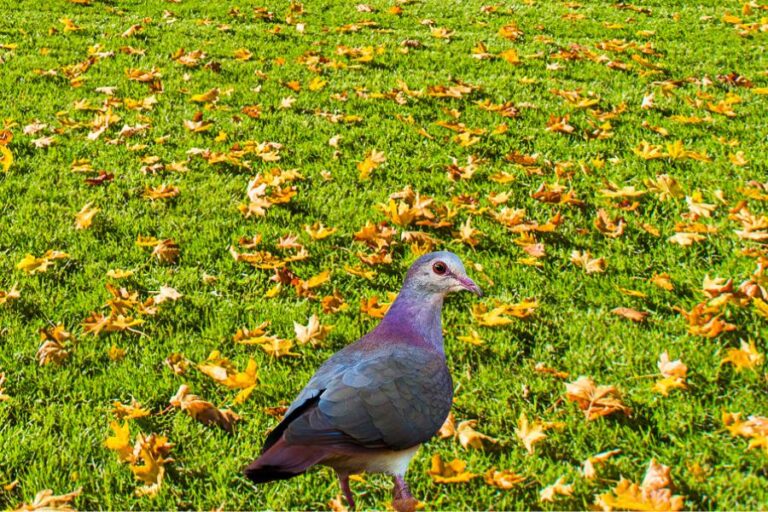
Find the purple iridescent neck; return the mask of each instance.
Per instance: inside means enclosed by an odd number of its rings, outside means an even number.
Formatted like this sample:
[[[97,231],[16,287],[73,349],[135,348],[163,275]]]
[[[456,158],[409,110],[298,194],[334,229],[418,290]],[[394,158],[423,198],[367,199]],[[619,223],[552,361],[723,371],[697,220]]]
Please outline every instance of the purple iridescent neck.
[[[443,294],[427,293],[409,286],[407,279],[402,290],[380,323],[371,334],[380,339],[387,340],[395,339],[414,344],[425,344],[434,348],[440,353],[444,353],[441,319],[441,313],[443,302]]]

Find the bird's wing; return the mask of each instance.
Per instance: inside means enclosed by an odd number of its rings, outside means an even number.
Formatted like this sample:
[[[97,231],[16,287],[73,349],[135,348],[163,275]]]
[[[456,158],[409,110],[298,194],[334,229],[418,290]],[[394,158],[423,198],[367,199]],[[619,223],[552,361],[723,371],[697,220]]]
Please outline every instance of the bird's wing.
[[[420,444],[432,437],[447,417],[452,402],[452,381],[442,356],[433,351],[401,345],[363,358],[349,364],[329,365],[315,376],[292,406],[282,423],[273,432],[265,445],[266,449],[284,434],[290,444],[335,444],[399,450]]]

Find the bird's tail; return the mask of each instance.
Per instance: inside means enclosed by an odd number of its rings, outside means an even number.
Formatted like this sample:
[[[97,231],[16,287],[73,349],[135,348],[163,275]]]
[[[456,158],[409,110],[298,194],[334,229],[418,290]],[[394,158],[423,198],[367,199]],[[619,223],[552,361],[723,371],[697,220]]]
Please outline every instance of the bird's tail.
[[[247,466],[243,474],[256,484],[279,480],[288,479],[303,473],[310,467],[322,461],[328,454],[323,450],[308,446],[288,445],[281,438],[257,459]]]

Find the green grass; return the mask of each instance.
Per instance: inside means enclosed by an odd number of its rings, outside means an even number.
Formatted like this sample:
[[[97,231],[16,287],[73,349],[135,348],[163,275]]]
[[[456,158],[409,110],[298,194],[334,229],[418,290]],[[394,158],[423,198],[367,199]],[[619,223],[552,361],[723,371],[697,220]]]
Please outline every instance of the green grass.
[[[766,96],[720,82],[717,77],[734,71],[768,88],[766,33],[742,36],[722,16],[727,12],[741,16],[741,2],[645,1],[652,14],[616,8],[609,2],[583,0],[580,7],[552,1],[498,3],[497,13],[482,13],[486,1],[407,2],[400,17],[388,13],[390,2],[370,1],[376,12],[358,12],[352,2],[307,2],[295,21],[306,24],[303,34],[285,22],[288,3],[268,1],[274,22],[256,19],[251,2],[94,1],[90,4],[0,1],[0,44],[19,46],[0,50],[0,115],[13,133],[14,164],[0,178],[0,291],[17,283],[22,297],[0,307],[0,372],[5,372],[7,401],[0,403],[0,485],[19,479],[16,489],[0,492],[0,507],[14,507],[48,487],[58,494],[83,487],[74,505],[83,509],[322,509],[339,491],[330,469],[319,469],[289,481],[254,487],[239,472],[258,452],[267,431],[277,423],[264,408],[289,403],[323,360],[376,325],[358,306],[361,299],[396,290],[414,254],[406,243],[393,246],[393,265],[379,267],[371,282],[344,272],[364,247],[352,237],[365,223],[387,220],[376,206],[407,185],[443,205],[460,195],[473,196],[488,211],[471,217],[483,236],[475,249],[451,238],[451,229],[424,229],[469,263],[483,265],[485,277],[467,265],[486,292],[485,304],[536,298],[540,305],[532,316],[498,328],[477,327],[469,311],[477,299],[461,295],[448,300],[443,313],[448,360],[457,388],[454,414],[458,420],[478,419],[478,430],[501,440],[497,451],[465,451],[456,440],[432,440],[416,456],[407,479],[429,509],[587,508],[622,476],[639,483],[651,457],[671,467],[676,490],[693,509],[757,509],[768,503],[768,455],[724,431],[721,413],[768,414],[764,368],[737,372],[720,359],[742,339],[753,339],[764,353],[768,322],[748,307],[727,306],[726,318],[738,328],[713,339],[691,335],[675,306],[688,310],[706,298],[701,289],[704,275],[732,278],[737,286],[754,272],[757,258],[742,254],[744,246],[765,252],[765,245],[739,240],[727,210],[744,198],[753,214],[765,215],[767,205],[740,192],[750,180],[766,181]],[[333,278],[317,291],[320,297],[337,289],[350,306],[344,313],[324,315],[319,301],[299,298],[288,288],[273,300],[264,297],[272,273],[233,261],[227,247],[259,232],[268,251],[286,233],[298,234],[312,258],[290,266],[304,280],[328,268]],[[113,401],[134,398],[154,413],[131,424],[132,432],[161,433],[174,443],[166,477],[156,497],[135,497],[138,481],[103,444],[108,435]],[[622,212],[599,194],[606,181],[646,189],[643,181],[665,173],[675,177],[687,197],[700,190],[706,203],[718,203],[713,192],[721,189],[728,203],[700,222],[718,229],[702,242],[685,248],[667,241],[688,209],[683,197],[664,202],[655,194],[644,195],[636,212]],[[134,269],[135,275],[119,283],[144,297],[166,284],[185,294],[179,302],[165,304],[134,333],[86,336],[81,321],[107,301],[108,269]],[[163,88],[152,111],[112,108],[121,119],[96,141],[86,139],[89,127],[62,129],[65,118],[90,124],[96,111],[74,109],[81,99],[100,109],[106,97],[96,87],[116,86],[116,99],[149,97],[148,85],[127,80],[126,68],[161,71]],[[300,357],[274,359],[257,348],[233,344],[236,329],[271,321],[270,331],[285,338],[313,312],[335,328],[320,348],[297,347]],[[589,421],[566,399],[564,382],[533,371],[537,363],[618,387],[633,414]],[[235,394],[193,368],[178,377],[162,365],[169,353],[180,352],[197,364],[216,348],[242,369],[251,357],[259,364],[259,384],[245,404],[232,405]],[[524,208],[529,219],[544,223],[559,211],[565,219],[556,232],[537,235],[548,251],[540,267],[525,265],[514,235],[491,217],[488,193],[509,192],[509,208]],[[292,202],[271,207],[264,218],[244,218],[238,210],[251,177],[277,166],[303,174]],[[465,459],[471,472],[510,468],[528,479],[513,490],[501,491],[477,479],[462,485],[435,485],[427,473],[431,454]],[[182,383],[218,406],[231,406],[243,419],[233,435],[202,425],[178,410],[161,413]],[[251,170],[208,162],[187,152],[194,147],[222,151],[247,140],[283,143],[278,164],[251,158]],[[594,118],[550,92],[559,89],[599,97],[598,108],[607,112],[625,102],[627,111],[611,121],[614,136],[600,141],[583,137]],[[77,339],[62,365],[37,366],[38,330],[61,322]],[[658,357],[665,350],[689,365],[688,388],[665,397],[651,391]],[[373,95],[406,86],[419,92],[456,78],[480,88],[465,98],[408,97],[405,104]],[[641,159],[632,151],[642,140],[661,145],[680,139],[687,149],[707,153],[712,161]],[[513,433],[520,415],[565,423],[528,455]],[[182,247],[178,264],[161,265],[134,243],[139,235],[174,239]],[[353,487],[364,508],[384,508],[390,499],[390,480],[373,475]],[[40,255],[50,248],[71,254],[43,274],[27,276],[15,266],[28,253]],[[543,203],[530,196],[542,182],[561,183],[585,203],[581,207]],[[461,147],[438,121],[451,121],[450,108],[462,112],[458,122],[487,131],[474,146]],[[449,182],[444,166],[472,155],[487,159],[470,181]],[[556,59],[555,54],[574,45],[629,65],[628,71],[613,70],[600,61]],[[600,207],[627,220],[625,235],[609,239],[592,226]],[[97,61],[73,88],[61,68],[87,60],[89,46],[116,54]],[[107,186],[90,186],[70,167],[79,158],[116,176]],[[586,250],[607,260],[607,272],[588,275],[568,261],[573,250]],[[221,69],[187,68],[169,58],[179,49],[204,51]],[[552,505],[539,503],[539,491],[564,474],[575,492]],[[592,454],[621,448],[591,482],[579,476],[580,464]],[[652,45],[658,55],[610,52],[597,47],[611,38]],[[185,161],[189,171],[141,174],[141,158],[155,155],[163,162]],[[385,152],[387,162],[361,183],[356,165],[371,148]],[[482,40],[492,54],[515,47],[522,64],[472,58],[472,48]],[[335,53],[338,46],[382,48],[372,63],[357,64]],[[503,158],[512,151],[538,155],[542,175],[531,174]],[[351,66],[312,72],[299,59],[309,51]],[[475,105],[480,100],[518,104],[521,116],[509,120]],[[178,185],[179,197],[152,202],[142,197],[145,186]],[[89,230],[74,230],[74,215],[88,202],[101,209]],[[741,96],[733,119],[705,110],[731,94]],[[214,128],[208,133],[190,133],[182,124],[201,109]],[[575,133],[568,135],[546,131],[548,117],[569,114]],[[232,91],[208,109],[189,99],[214,87]],[[619,305],[651,312],[646,322],[635,324],[610,313]],[[339,230],[328,239],[313,242],[302,227],[318,221]],[[123,125],[150,124],[148,132],[108,145]],[[315,114],[320,111],[361,116],[357,124],[333,123]],[[516,23],[524,34],[513,43],[497,35],[500,26]],[[647,280],[663,271],[670,275],[676,290],[660,290]],[[432,37],[425,19],[456,32],[448,41]],[[456,339],[476,328],[487,343],[477,348]],[[338,28],[365,19],[379,25],[345,33]],[[665,72],[650,74],[631,55],[662,65]],[[712,117],[701,125],[675,122],[673,115]],[[59,130],[51,147],[38,149],[31,141]],[[23,135],[22,128],[36,120],[49,126],[37,135]],[[501,170],[515,175],[515,182],[501,185],[488,178]],[[113,344],[128,352],[122,361],[111,361],[106,353]],[[742,150],[750,163],[735,167],[727,156]],[[262,117],[252,120],[239,110],[261,104]],[[254,55],[246,62],[233,59],[233,51],[245,47]],[[641,126],[642,121],[670,130],[665,138]],[[315,75],[328,81],[320,92],[307,89]],[[642,111],[641,100],[654,91],[656,108]],[[138,22],[145,29],[128,39],[119,35]],[[657,82],[681,81],[667,96]],[[457,208],[453,231],[471,214]],[[298,94],[281,85],[293,79],[303,84]],[[63,17],[70,18],[81,30],[64,32]],[[695,462],[709,470],[703,479],[691,473]],[[406,38],[420,40],[422,47],[403,51]],[[627,297],[618,288],[643,291],[646,298]],[[287,95],[297,99],[291,109],[278,108]],[[120,52],[127,45],[146,51],[142,56]],[[489,132],[506,121],[510,130],[496,136]],[[656,238],[640,228],[646,222],[662,234]],[[759,21],[766,11],[755,10],[744,22]],[[335,134],[342,137],[338,151],[327,143]],[[202,283],[204,273],[218,277],[214,284]],[[55,68],[58,77],[36,74]],[[414,116],[411,126],[397,116]]]

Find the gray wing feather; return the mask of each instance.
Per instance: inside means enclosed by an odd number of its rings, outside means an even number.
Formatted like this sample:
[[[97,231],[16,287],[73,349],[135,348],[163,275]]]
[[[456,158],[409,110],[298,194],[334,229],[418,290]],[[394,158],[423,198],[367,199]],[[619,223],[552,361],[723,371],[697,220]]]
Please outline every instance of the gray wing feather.
[[[349,444],[373,448],[405,449],[423,443],[434,435],[447,417],[452,402],[452,381],[443,358],[435,352],[413,347],[400,345],[362,358],[347,359],[342,351],[321,367],[289,409],[287,415],[310,399],[319,396],[317,404],[295,419],[285,429],[285,436],[290,443],[335,444]]]

